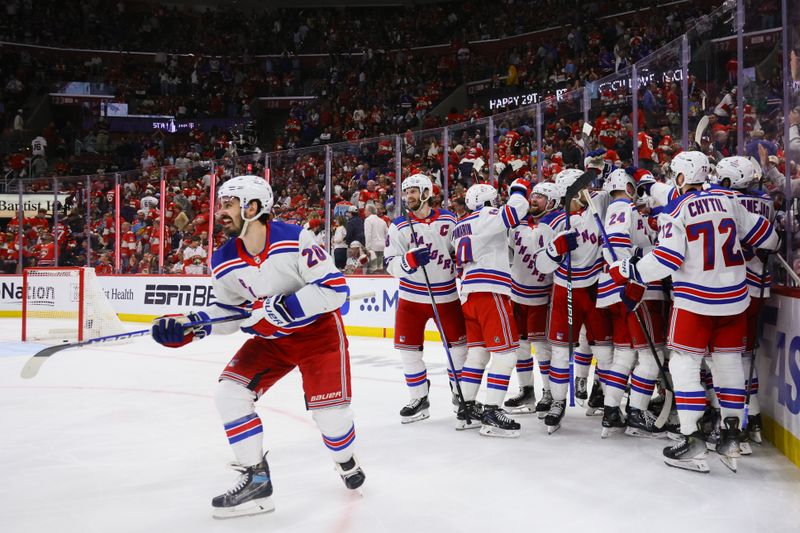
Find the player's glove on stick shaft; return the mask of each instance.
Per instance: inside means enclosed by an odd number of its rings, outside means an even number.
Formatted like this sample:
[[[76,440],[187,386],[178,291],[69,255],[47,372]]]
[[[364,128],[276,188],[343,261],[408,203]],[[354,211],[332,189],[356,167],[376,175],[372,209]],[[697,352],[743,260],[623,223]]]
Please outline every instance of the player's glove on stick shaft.
[[[183,346],[195,340],[201,339],[207,336],[211,333],[211,325],[197,326],[186,329],[185,325],[192,322],[203,321],[209,320],[209,316],[204,312],[185,314],[175,314],[165,315],[154,320],[152,324],[152,338],[158,343],[168,347],[175,348]]]

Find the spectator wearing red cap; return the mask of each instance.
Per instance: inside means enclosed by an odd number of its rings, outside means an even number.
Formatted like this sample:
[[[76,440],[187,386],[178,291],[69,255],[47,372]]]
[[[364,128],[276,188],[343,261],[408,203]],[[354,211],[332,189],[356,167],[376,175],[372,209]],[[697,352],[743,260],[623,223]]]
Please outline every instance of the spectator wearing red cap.
[[[310,232],[314,234],[314,238],[317,244],[323,247],[325,246],[325,236],[323,231],[324,227],[323,228],[322,221],[318,218],[311,218],[307,224],[307,228]]]

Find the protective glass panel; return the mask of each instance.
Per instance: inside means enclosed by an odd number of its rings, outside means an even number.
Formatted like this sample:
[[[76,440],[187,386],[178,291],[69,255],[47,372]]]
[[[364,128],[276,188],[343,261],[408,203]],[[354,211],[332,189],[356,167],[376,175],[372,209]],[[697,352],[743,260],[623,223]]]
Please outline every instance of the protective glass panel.
[[[582,168],[583,162],[583,157],[589,138],[585,135],[583,127],[583,106],[584,90],[565,91],[557,90],[546,96],[542,102],[542,126],[543,144],[542,179],[546,181],[550,180],[559,172],[565,168]]]
[[[690,46],[689,75],[689,147],[699,147],[714,160],[731,155],[735,155],[736,132],[730,125],[736,103],[736,68],[735,2],[729,2],[710,14],[699,17],[694,27],[687,33]]]
[[[678,38],[637,63],[637,93],[639,114],[643,117],[644,127],[637,132],[638,166],[652,169],[663,168],[680,149],[682,138],[682,115],[683,111],[681,81],[683,75],[681,65],[682,39]]]
[[[602,149],[607,151],[602,155],[605,174],[614,166],[631,165],[633,155],[632,128],[632,115],[631,68],[629,67],[586,85],[589,92],[589,124],[592,128],[591,134],[583,139],[589,152]],[[639,116],[640,130],[644,125],[643,114],[640,109]]]
[[[461,197],[468,187],[477,182],[489,182],[489,176],[488,163],[489,159],[488,128],[488,118],[482,118],[466,122],[458,123],[448,128],[449,140],[454,158],[455,170],[449,184],[451,198]]]

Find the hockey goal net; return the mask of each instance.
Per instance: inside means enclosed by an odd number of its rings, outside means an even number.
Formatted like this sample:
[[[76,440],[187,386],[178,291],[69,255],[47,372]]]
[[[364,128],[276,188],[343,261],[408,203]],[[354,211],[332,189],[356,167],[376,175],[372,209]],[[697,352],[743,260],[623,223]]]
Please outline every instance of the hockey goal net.
[[[103,336],[125,333],[125,329],[105,295],[98,281],[93,268],[57,268],[27,268],[23,270],[22,341],[47,340],[73,340],[82,341]]]

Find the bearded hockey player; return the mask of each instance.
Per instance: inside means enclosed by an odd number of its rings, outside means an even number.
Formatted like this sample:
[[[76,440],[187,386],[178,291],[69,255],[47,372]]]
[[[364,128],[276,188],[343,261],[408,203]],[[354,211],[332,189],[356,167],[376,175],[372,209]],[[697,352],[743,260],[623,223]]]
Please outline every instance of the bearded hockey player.
[[[266,456],[262,447],[262,422],[255,410],[255,402],[279,380],[295,368],[299,368],[303,381],[306,405],[321,432],[323,443],[331,452],[336,469],[349,489],[358,489],[366,479],[353,453],[355,434],[351,401],[348,343],[339,310],[349,294],[345,279],[336,269],[330,256],[316,244],[312,234],[301,227],[270,220],[273,197],[272,188],[259,176],[238,176],[224,183],[218,191],[219,206],[216,217],[229,238],[212,256],[212,282],[217,301],[212,307],[186,315],[167,315],[154,320],[152,331],[154,340],[168,347],[179,347],[212,334],[229,334],[239,330],[252,335],[236,353],[220,376],[215,401],[236,460],[236,469],[242,474],[235,486],[212,501],[214,517],[223,518],[273,511],[272,482]],[[185,329],[183,325],[191,321],[240,314],[243,320],[208,326]]]
[[[422,267],[426,268],[445,336],[457,374],[461,371],[467,353],[465,325],[456,287],[451,235],[456,223],[455,215],[449,211],[431,208],[432,182],[425,174],[416,174],[406,178],[401,186],[409,210],[407,216],[397,218],[390,225],[384,262],[387,272],[400,279],[398,306],[395,317],[395,348],[399,351],[411,402],[400,410],[401,422],[405,424],[429,418],[429,405],[428,394],[430,386],[423,357],[424,325],[435,316]],[[456,377],[449,371],[452,386]]]

